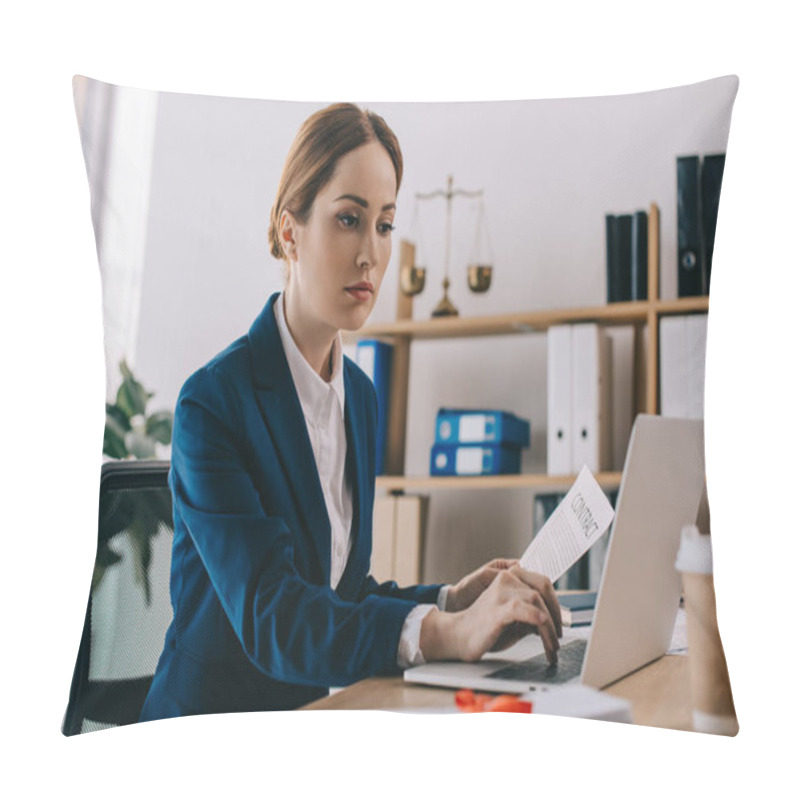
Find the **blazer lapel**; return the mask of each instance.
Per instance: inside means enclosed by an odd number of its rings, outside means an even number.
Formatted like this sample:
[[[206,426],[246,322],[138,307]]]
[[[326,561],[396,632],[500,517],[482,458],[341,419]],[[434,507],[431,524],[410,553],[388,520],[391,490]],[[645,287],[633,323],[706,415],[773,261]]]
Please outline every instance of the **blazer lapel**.
[[[271,296],[258,318],[254,322],[248,334],[252,355],[256,398],[264,420],[271,434],[283,471],[287,476],[295,508],[303,520],[312,540],[322,571],[323,582],[330,583],[331,559],[331,529],[317,468],[304,416],[283,349],[273,309],[278,293]]]

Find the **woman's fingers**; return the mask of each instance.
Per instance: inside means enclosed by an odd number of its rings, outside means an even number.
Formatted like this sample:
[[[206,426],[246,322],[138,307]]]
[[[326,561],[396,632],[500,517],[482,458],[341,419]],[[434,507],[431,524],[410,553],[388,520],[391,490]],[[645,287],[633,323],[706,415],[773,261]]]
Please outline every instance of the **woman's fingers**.
[[[506,610],[504,621],[504,628],[513,623],[521,623],[535,627],[543,643],[549,663],[554,663],[557,659],[557,652],[560,646],[558,640],[557,627],[552,617],[545,599],[539,592],[513,577],[501,578],[501,589],[505,592]]]
[[[553,621],[544,603],[538,595],[535,599],[518,605],[515,609],[516,620],[535,627],[541,639],[549,662],[554,664],[557,659],[557,652],[560,646]]]
[[[561,630],[560,611],[555,593],[549,580],[543,576],[522,570],[516,565],[510,568],[497,570],[490,585],[471,606],[459,614],[457,627],[458,657],[464,660],[476,660],[489,650],[503,649],[532,630],[537,632],[541,639],[548,660],[552,663],[556,662]],[[488,573],[493,567],[487,564],[483,569]]]
[[[537,625],[539,634],[543,642],[548,660],[551,664],[557,662],[557,652],[560,648],[559,637],[556,626],[545,602],[541,595],[537,594],[534,604],[539,612],[540,621]]]
[[[537,573],[531,572],[517,566],[510,570],[511,574],[527,585],[536,590],[543,598],[552,619],[555,625],[557,636],[561,637],[563,632],[560,607],[557,595],[551,581],[545,576]]]
[[[505,570],[510,569],[519,563],[518,559],[512,559],[496,558],[484,566],[494,570]]]

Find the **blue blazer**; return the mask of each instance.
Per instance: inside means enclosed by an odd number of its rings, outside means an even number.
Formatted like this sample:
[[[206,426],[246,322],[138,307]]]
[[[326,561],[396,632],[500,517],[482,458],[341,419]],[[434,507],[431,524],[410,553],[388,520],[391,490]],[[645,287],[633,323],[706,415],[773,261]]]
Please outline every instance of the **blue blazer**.
[[[397,647],[404,619],[418,602],[436,602],[439,585],[400,588],[393,582],[379,584],[368,575],[375,482],[377,402],[371,381],[348,357],[344,358],[346,465],[353,489],[352,550],[337,590],[330,589],[331,529],[305,420],[282,346],[273,309],[277,294],[272,296],[248,332],[185,381],[175,411],[170,482],[173,499],[174,531],[170,587],[174,615],[140,719],[144,720],[203,713],[291,709],[326,695],[331,685],[343,686],[369,676],[397,673]]]

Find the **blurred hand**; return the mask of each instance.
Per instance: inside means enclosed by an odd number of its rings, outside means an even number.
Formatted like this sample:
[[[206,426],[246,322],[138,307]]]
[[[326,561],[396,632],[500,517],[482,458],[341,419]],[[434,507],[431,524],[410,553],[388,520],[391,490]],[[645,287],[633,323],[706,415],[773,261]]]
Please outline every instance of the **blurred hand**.
[[[534,632],[541,636],[548,662],[556,663],[559,646],[558,638],[562,635],[560,608],[552,583],[545,576],[525,570],[516,565],[500,569],[489,565],[479,570],[494,569],[495,574],[488,586],[482,590],[466,609],[453,613],[432,611],[423,620],[420,643],[425,660],[454,659],[466,661],[477,661],[487,652],[506,648],[528,633]],[[465,579],[472,588],[480,585],[480,580],[473,574]]]
[[[491,584],[499,572],[518,565],[518,559],[505,559],[499,558],[489,562],[463,578],[456,584],[450,588],[447,594],[445,610],[449,612],[461,611],[471,606],[475,601]]]

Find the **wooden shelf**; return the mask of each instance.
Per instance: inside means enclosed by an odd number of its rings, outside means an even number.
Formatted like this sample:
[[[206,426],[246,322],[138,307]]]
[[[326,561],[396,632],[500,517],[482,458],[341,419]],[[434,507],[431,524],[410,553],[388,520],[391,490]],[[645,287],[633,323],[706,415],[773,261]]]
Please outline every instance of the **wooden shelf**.
[[[554,476],[542,474],[521,474],[516,475],[478,476],[473,477],[459,476],[445,477],[386,475],[376,477],[376,488],[391,491],[429,491],[438,489],[447,490],[508,489],[529,489],[543,493],[565,491],[569,489],[576,479],[577,475]],[[594,475],[602,489],[617,489],[621,481],[621,472],[607,472]]]
[[[525,332],[542,332],[555,325],[582,322],[593,322],[615,324],[647,323],[649,314],[653,312],[657,315],[679,314],[708,310],[708,296],[667,300],[641,301],[609,304],[601,306],[514,313],[482,317],[463,318],[459,317],[423,320],[402,320],[368,326],[355,333],[347,333],[343,338],[348,342],[355,342],[363,338],[406,337],[416,340],[503,335]]]
[[[648,217],[648,271],[646,300],[570,308],[520,312],[471,318],[453,317],[413,320],[413,300],[398,289],[396,320],[367,326],[357,332],[343,332],[344,342],[354,343],[367,338],[388,339],[393,345],[390,403],[385,464],[389,475],[378,478],[377,486],[391,491],[466,488],[528,488],[544,492],[568,488],[574,478],[537,475],[438,478],[424,477],[404,477],[411,344],[415,341],[507,335],[531,332],[545,332],[554,325],[592,322],[604,325],[634,325],[634,413],[657,414],[659,409],[659,345],[660,319],[666,316],[709,311],[708,296],[663,300],[658,298],[660,242],[660,217],[658,207],[652,203]],[[411,242],[401,241],[400,254],[401,270],[414,264],[415,250]],[[619,486],[620,473],[604,473],[599,477],[604,488]]]
[[[686,297],[673,300],[660,300],[655,303],[655,307],[656,313],[660,315],[681,314],[696,312],[708,312],[709,308],[709,297],[707,296],[690,297]]]

